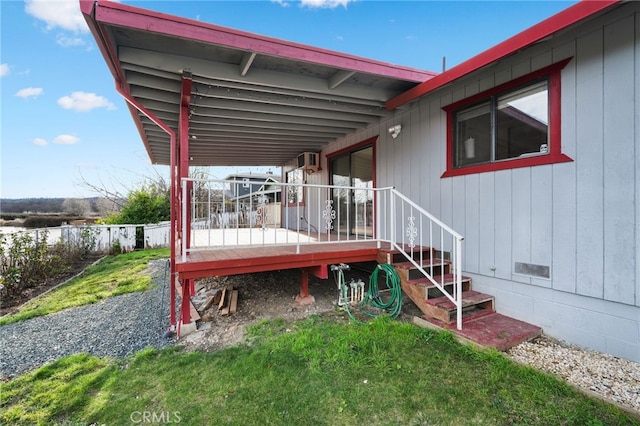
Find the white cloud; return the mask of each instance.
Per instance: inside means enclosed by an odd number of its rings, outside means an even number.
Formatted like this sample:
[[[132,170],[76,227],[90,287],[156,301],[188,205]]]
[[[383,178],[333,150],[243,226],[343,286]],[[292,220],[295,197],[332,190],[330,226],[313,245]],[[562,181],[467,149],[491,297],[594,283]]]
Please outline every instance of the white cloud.
[[[57,144],[70,145],[72,145],[77,143],[81,140],[77,137],[72,135],[65,134],[62,134],[54,138],[53,142]]]
[[[25,0],[25,11],[36,18],[46,22],[48,30],[59,28],[77,33],[83,33],[88,32],[88,27],[81,13],[78,0]]]
[[[79,37],[69,37],[63,34],[58,34],[56,37],[56,43],[63,47],[70,47],[83,46],[88,45],[86,41]]]
[[[18,91],[15,95],[15,96],[25,98],[36,97],[42,94],[44,89],[40,88],[28,87],[30,88],[25,88]]]
[[[83,92],[77,91],[79,92],[74,92],[69,96],[62,97],[57,101],[60,106],[66,109],[71,109],[77,111],[85,112],[97,108],[105,108],[109,110],[114,110],[115,106],[105,98],[92,93]]]
[[[3,77],[9,74],[10,70],[9,65],[4,63],[2,64],[0,64],[0,77]]]
[[[35,138],[32,142],[34,145],[39,146],[44,146],[48,145],[48,143],[45,139],[41,138]]]
[[[278,4],[283,7],[289,7],[290,5],[290,3],[284,0],[270,0],[274,3]]]
[[[355,0],[302,0],[300,5],[312,8],[335,8],[339,6],[342,6],[346,8],[348,4]]]

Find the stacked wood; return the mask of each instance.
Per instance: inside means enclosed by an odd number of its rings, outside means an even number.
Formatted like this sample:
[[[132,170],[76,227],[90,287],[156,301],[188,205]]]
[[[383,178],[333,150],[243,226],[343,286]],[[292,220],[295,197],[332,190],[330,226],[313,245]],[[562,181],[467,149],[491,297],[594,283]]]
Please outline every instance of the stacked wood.
[[[218,309],[221,315],[225,316],[231,314],[236,313],[237,309],[238,295],[238,290],[235,290],[232,285],[230,285],[222,290],[220,299],[218,303]]]

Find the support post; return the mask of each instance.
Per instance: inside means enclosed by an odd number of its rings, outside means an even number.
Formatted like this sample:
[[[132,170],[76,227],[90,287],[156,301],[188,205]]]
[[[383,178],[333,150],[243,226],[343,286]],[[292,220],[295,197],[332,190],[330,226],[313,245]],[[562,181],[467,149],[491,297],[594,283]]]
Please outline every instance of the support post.
[[[295,299],[296,303],[303,305],[310,305],[315,303],[315,298],[309,294],[308,286],[308,282],[309,272],[306,268],[301,268],[301,283],[299,296],[298,294]]]
[[[178,153],[176,185],[176,195],[181,194],[178,198],[182,205],[178,205],[178,218],[177,222],[179,229],[179,233],[183,251],[190,249],[191,239],[190,225],[191,211],[189,191],[182,191],[182,178],[189,178],[189,126],[190,104],[192,85],[192,80],[191,73],[185,71],[183,74],[181,88],[181,100],[179,114],[178,145],[177,149]],[[193,279],[182,280],[182,289],[181,318],[183,326],[189,324],[191,320],[190,315],[190,298],[195,292]],[[186,188],[191,188],[187,183]]]

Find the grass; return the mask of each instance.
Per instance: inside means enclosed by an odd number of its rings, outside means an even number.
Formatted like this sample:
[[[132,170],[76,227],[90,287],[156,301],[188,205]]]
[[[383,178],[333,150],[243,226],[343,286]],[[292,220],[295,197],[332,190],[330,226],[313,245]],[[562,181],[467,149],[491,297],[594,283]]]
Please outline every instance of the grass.
[[[212,353],[184,352],[178,347],[162,350],[144,350],[128,360],[104,360],[81,354],[68,357],[0,385],[0,422],[8,424],[122,424],[141,423],[145,419],[159,423],[252,425],[257,424],[292,425],[449,425],[472,424],[508,425],[640,425],[640,421],[610,404],[589,398],[553,377],[513,362],[495,351],[482,351],[458,344],[449,332],[438,332],[382,318],[365,325],[341,324],[318,316],[294,323],[278,320],[260,323],[248,329],[251,337],[245,344]]]
[[[0,325],[7,324],[53,313],[69,308],[94,303],[111,296],[145,290],[149,288],[151,281],[149,274],[144,274],[150,260],[169,257],[169,249],[155,249],[151,250],[138,251],[106,257],[100,262],[87,268],[84,273],[52,292],[25,304],[16,314],[0,318]]]

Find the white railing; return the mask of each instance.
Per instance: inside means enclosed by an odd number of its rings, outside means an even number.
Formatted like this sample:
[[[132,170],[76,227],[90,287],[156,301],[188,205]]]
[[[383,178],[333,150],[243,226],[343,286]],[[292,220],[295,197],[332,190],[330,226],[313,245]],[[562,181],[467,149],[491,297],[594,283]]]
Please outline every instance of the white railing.
[[[388,217],[385,226],[389,227],[391,236],[390,240],[393,246],[397,250],[456,306],[456,321],[458,329],[462,329],[462,247],[463,237],[455,231],[395,189],[391,189],[388,195],[390,200],[381,204],[384,213],[381,218]],[[453,283],[453,289],[451,293],[445,289],[445,271],[449,268]],[[424,248],[429,248],[426,258]]]
[[[190,244],[182,244],[182,255],[200,250],[206,250],[245,246],[292,245],[300,246],[312,243],[345,243],[374,239],[373,207],[376,189],[368,187],[353,187],[269,182],[263,190],[235,197],[230,190],[242,183],[231,180],[204,180],[182,179],[182,200],[190,200],[190,210],[184,202],[182,208],[182,228],[189,231]]]
[[[399,251],[435,286],[457,307],[457,328],[462,329],[462,296],[461,254],[463,237],[421,207],[393,188],[374,188],[367,186],[347,186],[283,183],[268,182],[261,190],[241,196],[234,196],[230,190],[239,186],[239,181],[220,180],[183,179],[181,187],[183,200],[182,215],[183,241],[188,233],[189,244],[181,244],[181,253],[183,262],[189,253],[204,250],[224,249],[229,247],[295,245],[298,253],[303,245],[329,243],[349,243],[367,240],[376,242],[379,249],[384,244]],[[445,268],[449,268],[455,282],[451,294],[445,287]],[[432,248],[425,257],[423,248]]]

